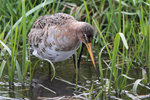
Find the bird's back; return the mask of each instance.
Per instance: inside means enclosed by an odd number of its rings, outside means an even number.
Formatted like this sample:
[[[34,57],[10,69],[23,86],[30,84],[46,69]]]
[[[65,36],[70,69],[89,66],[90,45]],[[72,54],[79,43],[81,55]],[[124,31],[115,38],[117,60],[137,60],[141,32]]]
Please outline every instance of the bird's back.
[[[75,18],[69,15],[62,13],[58,13],[53,15],[48,15],[42,16],[37,19],[33,25],[33,26],[28,36],[30,44],[34,51],[33,50],[33,55],[34,55],[42,59],[48,59],[54,62],[65,60],[71,56],[74,52],[75,47],[79,47],[80,43],[78,39],[77,38],[75,31],[71,26],[72,22],[76,22]]]
[[[44,28],[47,24],[49,27],[52,26],[59,25],[63,25],[67,23],[69,21],[76,21],[76,19],[70,15],[62,13],[57,13],[53,15],[45,15],[38,18],[34,23],[33,27],[31,28],[44,29]]]

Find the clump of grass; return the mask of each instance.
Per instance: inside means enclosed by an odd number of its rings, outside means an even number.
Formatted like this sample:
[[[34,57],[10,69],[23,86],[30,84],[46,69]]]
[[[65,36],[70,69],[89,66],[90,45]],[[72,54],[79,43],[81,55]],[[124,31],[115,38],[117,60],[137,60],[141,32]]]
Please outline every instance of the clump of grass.
[[[12,14],[11,12],[11,30],[7,33],[9,34],[6,34],[5,41],[1,41],[2,46],[7,50],[11,57],[11,64],[9,60],[10,59],[9,56],[8,57],[6,53],[6,57],[8,68],[9,80],[9,84],[11,88],[12,86],[13,81],[14,83],[14,79],[15,69],[16,69],[17,69],[19,82],[23,82],[25,81],[25,77],[28,69],[28,66],[29,64],[31,62],[26,59],[26,24],[25,15],[26,17],[25,8],[26,10],[25,5],[25,1],[22,1],[23,13],[23,22],[20,18],[20,20],[18,20],[13,26],[14,18]],[[23,53],[22,68],[21,68],[20,69],[20,65],[17,60],[17,56],[19,45],[20,38],[22,29],[23,29],[23,34],[22,33],[23,41]],[[9,49],[9,47],[5,44],[7,39],[10,34],[9,33],[11,33],[11,37],[10,41],[11,45],[11,49]],[[6,30],[6,28],[5,28],[2,33],[1,35],[1,39],[3,39],[5,34],[4,34]],[[20,27],[19,24],[18,26],[19,22],[21,22]],[[15,29],[15,34],[14,31],[14,27]],[[14,9],[17,10],[19,9]],[[22,27],[23,24],[23,28]],[[14,67],[16,66],[16,68]],[[22,69],[22,71],[20,70]],[[12,5],[11,6],[12,8]],[[9,25],[9,22],[8,23]]]

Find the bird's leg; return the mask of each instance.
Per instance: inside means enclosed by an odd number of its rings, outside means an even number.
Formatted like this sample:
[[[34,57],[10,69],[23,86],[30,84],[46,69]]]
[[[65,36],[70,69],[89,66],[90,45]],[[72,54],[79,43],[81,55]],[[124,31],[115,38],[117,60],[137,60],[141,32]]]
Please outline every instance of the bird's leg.
[[[49,82],[51,78],[51,65],[49,61],[49,72],[48,77],[49,75]]]
[[[78,69],[80,67],[80,63],[83,50],[83,49],[85,45],[86,44],[82,43],[81,51],[80,52],[78,62]]]
[[[51,74],[51,64],[49,62],[49,74]]]
[[[71,55],[73,56],[74,67],[76,68],[76,65],[75,54]]]
[[[80,67],[80,63],[83,50],[83,49],[85,45],[86,44],[82,43],[81,51],[80,52],[77,64],[78,64],[78,69]],[[75,54],[71,55],[73,56],[74,67],[76,68],[76,65]]]

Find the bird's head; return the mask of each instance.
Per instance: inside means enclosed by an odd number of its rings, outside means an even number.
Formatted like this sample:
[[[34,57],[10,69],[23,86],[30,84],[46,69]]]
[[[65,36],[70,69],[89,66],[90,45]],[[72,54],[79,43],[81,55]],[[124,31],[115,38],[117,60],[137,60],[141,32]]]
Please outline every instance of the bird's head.
[[[79,24],[79,27],[77,29],[77,33],[78,39],[86,45],[86,44],[91,43],[93,38],[94,32],[94,28],[88,23],[82,22],[80,26]]]
[[[99,75],[97,71],[96,65],[94,59],[92,48],[91,44],[93,37],[94,33],[94,29],[89,23],[81,22],[80,22],[79,26],[76,27],[78,27],[76,33],[77,35],[79,40],[85,44],[88,50],[92,61],[96,72],[97,74],[98,79],[100,80],[99,77]]]

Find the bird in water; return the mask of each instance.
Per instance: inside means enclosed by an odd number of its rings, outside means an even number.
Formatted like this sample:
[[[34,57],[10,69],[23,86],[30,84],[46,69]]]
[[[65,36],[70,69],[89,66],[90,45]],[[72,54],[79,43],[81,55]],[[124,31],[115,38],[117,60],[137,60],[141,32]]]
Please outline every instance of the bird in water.
[[[70,15],[63,13],[57,13],[53,15],[45,15],[38,18],[34,23],[31,30],[28,35],[28,39],[32,49],[33,49],[33,55],[34,55],[39,58],[44,60],[45,59],[51,60],[52,62],[56,62],[63,61],[67,59],[71,56],[73,55],[74,63],[75,65],[75,59],[74,55],[75,51],[75,47],[77,50],[82,42],[82,47],[78,61],[78,68],[79,66],[82,53],[82,51],[85,44],[88,50],[95,69],[98,79],[100,81],[99,76],[95,63],[92,50],[91,43],[94,33],[94,29],[89,23],[78,21],[73,17]]]

